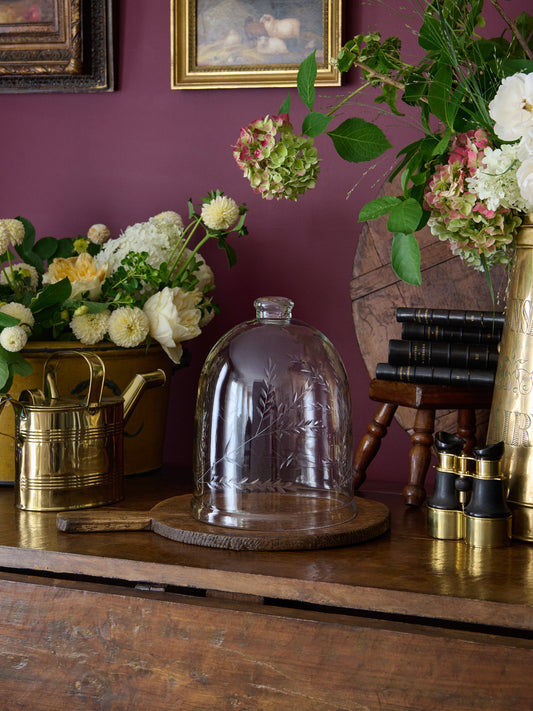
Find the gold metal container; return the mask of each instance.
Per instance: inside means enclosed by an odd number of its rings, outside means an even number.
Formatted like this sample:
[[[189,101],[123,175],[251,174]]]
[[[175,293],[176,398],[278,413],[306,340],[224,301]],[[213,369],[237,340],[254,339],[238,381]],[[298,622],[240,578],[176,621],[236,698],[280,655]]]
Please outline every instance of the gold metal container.
[[[68,351],[58,353],[47,360],[44,371],[43,389],[24,390],[17,401],[10,399],[15,408],[15,481],[16,505],[19,509],[34,511],[54,511],[85,508],[114,503],[123,498],[123,434],[124,424],[144,389],[165,384],[164,371],[156,371],[143,375],[136,375],[121,397],[102,398],[106,367],[100,357],[93,353]],[[56,379],[57,368],[70,356],[82,357],[88,366],[89,374],[88,394],[84,400],[60,397]]]
[[[533,541],[533,215],[529,214],[518,232],[516,250],[510,280],[502,335],[487,437],[487,443],[503,440],[505,444],[504,454],[501,463],[501,471],[505,481],[507,501],[513,515],[512,536],[527,541]]]

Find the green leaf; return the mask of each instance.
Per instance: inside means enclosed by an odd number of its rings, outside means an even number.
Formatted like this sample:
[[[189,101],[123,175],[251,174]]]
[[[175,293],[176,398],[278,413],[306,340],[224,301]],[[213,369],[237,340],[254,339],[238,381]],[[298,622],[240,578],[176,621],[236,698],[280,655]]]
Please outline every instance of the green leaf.
[[[24,251],[31,251],[35,240],[35,229],[33,225],[30,221],[23,217],[18,216],[17,219],[23,223],[25,230],[25,235],[22,244]]]
[[[449,127],[453,130],[453,123],[457,110],[456,106],[454,111],[450,101],[452,92],[452,79],[453,79],[451,67],[447,64],[441,63],[438,67],[429,87],[428,96],[429,110]]]
[[[402,201],[392,209],[387,224],[387,229],[393,233],[411,233],[417,230],[419,222],[422,217],[423,210],[420,204],[411,198]]]
[[[332,140],[337,153],[345,160],[352,162],[359,162],[371,160],[383,154],[391,145],[380,128],[360,118],[355,117],[346,120],[335,129],[328,133]]]
[[[392,268],[399,278],[409,284],[421,286],[420,257],[420,252],[418,244],[413,234],[396,233],[393,237],[391,252],[391,260]]]
[[[68,258],[74,255],[73,242],[73,238],[64,238],[55,241],[58,243],[56,251],[54,257]]]
[[[359,214],[358,221],[361,222],[378,218],[383,215],[388,214],[391,210],[393,208],[401,202],[400,198],[392,196],[385,196],[373,200],[365,205],[364,205]]]
[[[0,392],[8,392],[11,383],[10,372],[9,367],[6,361],[0,358]]]
[[[55,254],[57,249],[58,244],[58,240],[53,237],[46,237],[37,241],[34,248],[34,252],[43,260],[47,261],[52,258]]]
[[[3,328],[13,326],[19,324],[19,319],[7,314],[0,312],[0,327]]]
[[[324,132],[331,121],[333,117],[317,112],[310,112],[305,118],[302,125],[302,133],[303,133],[311,137],[316,137]]]
[[[290,106],[291,100],[290,93],[288,93],[278,112],[278,116],[280,114],[287,113],[287,115],[290,111]]]
[[[52,306],[60,305],[70,297],[72,289],[71,284],[68,278],[65,278],[54,284],[47,284],[42,290],[32,304],[31,309],[34,314]]]
[[[315,98],[315,88],[314,84],[316,79],[317,73],[316,49],[300,64],[297,77],[297,87],[300,98],[311,112],[313,109]]]
[[[235,249],[229,244],[224,237],[218,238],[218,246],[225,251],[230,268],[234,266],[237,261],[237,257]]]

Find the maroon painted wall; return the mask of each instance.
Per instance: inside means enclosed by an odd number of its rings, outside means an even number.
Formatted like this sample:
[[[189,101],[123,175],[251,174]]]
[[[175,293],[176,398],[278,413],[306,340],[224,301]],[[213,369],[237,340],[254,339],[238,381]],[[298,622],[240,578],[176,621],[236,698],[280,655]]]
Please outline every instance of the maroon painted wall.
[[[168,0],[120,0],[118,8],[118,91],[106,94],[5,94],[0,96],[1,162],[0,216],[23,215],[34,222],[38,235],[72,236],[84,232],[94,222],[105,222],[115,234],[129,224],[142,221],[163,210],[175,210],[186,216],[188,197],[197,200],[211,189],[219,188],[249,206],[249,236],[238,241],[238,265],[229,271],[223,254],[215,247],[203,254],[218,278],[216,294],[222,313],[191,346],[194,365],[175,375],[168,421],[166,459],[186,464],[191,461],[193,415],[199,369],[210,348],[231,326],[254,316],[252,302],[258,295],[287,295],[295,301],[295,316],[321,329],[336,345],[349,374],[354,407],[354,432],[356,443],[366,430],[367,422],[375,408],[367,396],[369,378],[359,353],[351,311],[349,287],[359,228],[356,218],[361,206],[376,194],[379,177],[364,177],[367,166],[348,165],[333,153],[327,138],[316,141],[324,161],[318,186],[297,203],[265,201],[252,193],[233,160],[231,147],[238,137],[240,127],[269,112],[276,112],[286,95],[287,89],[170,90],[170,13]],[[379,28],[384,35],[401,33],[416,48],[414,37],[405,25],[418,26],[406,9],[394,10],[395,4],[370,4],[347,0],[344,36]],[[394,423],[369,474],[370,478],[405,480],[409,437]],[[398,148],[412,138],[414,131],[387,119],[382,125]],[[340,92],[337,87],[319,90],[321,106]],[[528,0],[505,3],[509,11],[527,7]],[[294,125],[300,125],[302,110],[292,112]],[[291,90],[295,107],[299,104],[295,90]],[[365,117],[377,115],[371,106]],[[358,187],[346,198],[354,183]]]

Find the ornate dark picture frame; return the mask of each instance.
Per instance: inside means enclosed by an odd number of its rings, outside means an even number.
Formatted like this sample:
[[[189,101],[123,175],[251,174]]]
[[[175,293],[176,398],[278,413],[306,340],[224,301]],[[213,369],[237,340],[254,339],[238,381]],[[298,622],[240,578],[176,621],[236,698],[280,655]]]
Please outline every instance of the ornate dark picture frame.
[[[171,0],[171,89],[280,87],[295,86],[299,63],[316,48],[318,68],[317,84],[336,86],[341,85],[341,76],[337,67],[331,64],[330,59],[337,57],[341,46],[342,16],[342,0],[324,0],[312,3],[307,0],[256,0],[252,3],[227,3],[220,0]]]
[[[106,92],[115,90],[113,38],[114,0],[0,0],[0,93],[37,92]]]

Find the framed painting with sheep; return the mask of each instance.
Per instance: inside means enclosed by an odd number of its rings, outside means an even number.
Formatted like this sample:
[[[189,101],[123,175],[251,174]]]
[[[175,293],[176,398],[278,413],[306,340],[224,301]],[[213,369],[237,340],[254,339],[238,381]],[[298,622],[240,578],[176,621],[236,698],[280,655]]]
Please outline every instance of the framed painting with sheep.
[[[172,0],[171,15],[171,85],[173,89],[202,88],[280,87],[295,86],[298,68],[302,60],[315,50],[318,64],[317,82],[332,86],[340,84],[340,73],[329,61],[337,56],[341,46],[342,0]]]

